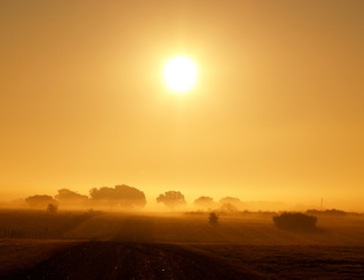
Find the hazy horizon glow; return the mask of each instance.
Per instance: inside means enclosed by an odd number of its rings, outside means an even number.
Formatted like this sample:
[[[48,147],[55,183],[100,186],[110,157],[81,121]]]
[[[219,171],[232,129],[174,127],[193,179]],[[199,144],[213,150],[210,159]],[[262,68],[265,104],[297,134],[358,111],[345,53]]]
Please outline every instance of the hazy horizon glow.
[[[92,187],[111,186],[124,183],[144,191],[151,202],[159,194],[169,190],[180,190],[190,202],[204,194],[218,199],[225,196],[238,196],[241,200],[280,201],[296,204],[318,205],[323,197],[327,207],[363,210],[364,130],[364,63],[364,2],[355,0],[337,1],[322,0],[318,1],[185,1],[181,3],[163,0],[156,3],[148,1],[132,1],[93,3],[82,1],[39,1],[35,3],[22,0],[0,2],[0,72],[2,80],[0,84],[0,193],[2,199],[39,193],[56,194],[58,189],[67,188],[86,195]],[[175,54],[187,54],[195,60],[201,73],[192,94],[171,94],[160,77],[165,61]]]

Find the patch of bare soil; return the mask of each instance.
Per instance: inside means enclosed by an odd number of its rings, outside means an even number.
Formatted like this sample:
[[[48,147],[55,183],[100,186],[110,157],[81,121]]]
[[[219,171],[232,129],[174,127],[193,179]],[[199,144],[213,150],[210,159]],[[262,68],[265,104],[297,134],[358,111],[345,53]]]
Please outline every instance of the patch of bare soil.
[[[363,279],[364,271],[364,247],[358,246],[266,246],[246,246],[226,244],[222,245],[205,245],[197,244],[196,247],[209,254],[218,256],[223,258],[233,266],[238,267],[244,265],[270,279]]]
[[[58,254],[30,269],[13,274],[9,279],[264,279],[259,274],[240,268],[236,268],[218,258],[201,253],[197,250],[189,250],[188,247],[169,244],[153,244],[106,242],[91,242],[76,246]]]
[[[32,267],[39,263],[48,259],[55,254],[64,250],[66,250],[79,244],[80,242],[56,240],[51,241],[37,240],[8,239],[7,239],[0,239],[0,279],[4,279],[7,275],[13,272],[21,269],[28,268]]]

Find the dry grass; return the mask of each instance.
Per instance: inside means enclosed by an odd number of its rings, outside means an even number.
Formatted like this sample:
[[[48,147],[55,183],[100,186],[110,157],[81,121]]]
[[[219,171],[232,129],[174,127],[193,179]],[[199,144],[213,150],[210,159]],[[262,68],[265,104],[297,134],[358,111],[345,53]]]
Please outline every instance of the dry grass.
[[[62,212],[55,214],[51,214],[44,211],[28,211],[24,210],[14,211],[3,211],[0,212],[0,238],[9,238],[32,239],[57,239],[64,238],[66,232],[82,223],[94,215],[92,213]]]
[[[234,216],[220,215],[219,225],[211,225],[208,220],[208,214],[190,215],[177,214],[171,215],[137,215],[114,213],[58,213],[54,215],[38,212],[8,211],[0,213],[0,227],[16,234],[4,234],[6,238],[0,239],[0,276],[20,268],[29,267],[72,245],[73,239],[86,242],[92,240],[105,242],[105,246],[115,246],[112,244],[141,244],[138,250],[146,249],[170,256],[173,263],[173,253],[165,253],[163,246],[172,245],[181,249],[170,249],[177,254],[182,254],[187,250],[188,254],[204,263],[203,256],[208,260],[221,261],[221,264],[230,264],[240,271],[251,271],[270,278],[338,278],[355,278],[364,272],[364,217],[360,215],[348,215],[340,217],[318,217],[317,231],[303,233],[280,230],[275,227],[272,221],[272,214],[239,214]],[[185,266],[182,257],[175,266]],[[69,240],[69,242],[54,241],[50,238]],[[115,254],[121,253],[123,246],[117,245],[119,249]],[[40,234],[47,228],[48,235]],[[140,264],[146,269],[149,264]]]
[[[70,241],[54,240],[50,241],[38,240],[33,240],[29,239],[27,240],[19,239],[0,239],[0,279],[3,279],[4,276],[12,272],[29,267],[31,267],[47,259],[59,251],[64,250],[73,246],[76,244],[74,241]]]
[[[262,214],[241,214],[233,216],[225,215],[220,217],[218,225],[213,226],[209,223],[208,214],[192,215],[140,215],[136,215],[116,213],[97,213],[61,212],[54,215],[36,211],[2,211],[0,215],[0,238],[43,239],[68,239],[99,240],[103,241],[111,240],[158,243],[229,243],[247,245],[307,245],[346,246],[364,246],[364,217],[360,215],[337,217],[319,217],[316,231],[304,233],[286,231],[277,229],[272,222],[272,215]]]
[[[208,255],[216,256],[221,258],[221,262],[225,262],[230,264],[234,267],[247,268],[269,279],[361,279],[364,274],[364,247],[350,246],[297,246],[293,245],[287,246],[263,246],[229,245],[199,245],[193,247],[204,252]]]
[[[208,221],[208,215],[152,216],[137,216],[114,214],[105,214],[92,217],[66,233],[69,238],[80,238],[94,240],[112,240],[157,243],[227,243],[247,245],[306,245],[345,246],[364,246],[364,220],[363,216],[343,217],[336,220],[331,218],[319,218],[317,231],[305,233],[285,231],[277,229],[272,222],[272,216],[266,215],[251,215],[221,216],[218,226],[212,226]]]

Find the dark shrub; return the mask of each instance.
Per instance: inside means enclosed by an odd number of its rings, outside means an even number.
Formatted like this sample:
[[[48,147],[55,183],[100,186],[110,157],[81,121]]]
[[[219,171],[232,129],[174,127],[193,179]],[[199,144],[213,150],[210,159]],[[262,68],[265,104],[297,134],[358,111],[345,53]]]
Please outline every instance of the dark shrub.
[[[53,214],[57,212],[58,208],[59,207],[55,204],[49,203],[51,204],[48,204],[47,208],[47,212]]]
[[[290,213],[286,212],[272,218],[275,225],[276,226],[281,229],[299,231],[309,231],[315,229],[317,221],[317,217],[308,215],[301,213]]]
[[[210,224],[214,224],[214,225],[218,224],[218,219],[219,219],[218,215],[214,212],[211,212],[209,216],[209,222]]]

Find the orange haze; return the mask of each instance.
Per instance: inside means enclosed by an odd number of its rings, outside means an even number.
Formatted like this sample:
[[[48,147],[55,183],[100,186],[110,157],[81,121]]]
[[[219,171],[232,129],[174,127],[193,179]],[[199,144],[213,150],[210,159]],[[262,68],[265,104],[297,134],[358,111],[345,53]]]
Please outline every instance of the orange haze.
[[[20,0],[0,2],[0,128],[0,194],[3,199],[42,193],[54,195],[59,188],[68,188],[87,195],[91,187],[111,186],[124,183],[144,191],[150,203],[154,203],[156,195],[168,190],[181,190],[189,203],[201,195],[212,196],[217,200],[225,196],[236,196],[245,201],[278,201],[319,206],[322,197],[328,207],[362,210],[364,179],[364,78],[364,1],[347,0],[293,1],[218,1],[214,0],[188,1],[32,1]],[[161,78],[163,63],[175,54],[186,54],[197,62],[200,71],[198,85],[187,95],[172,95],[165,87]]]

